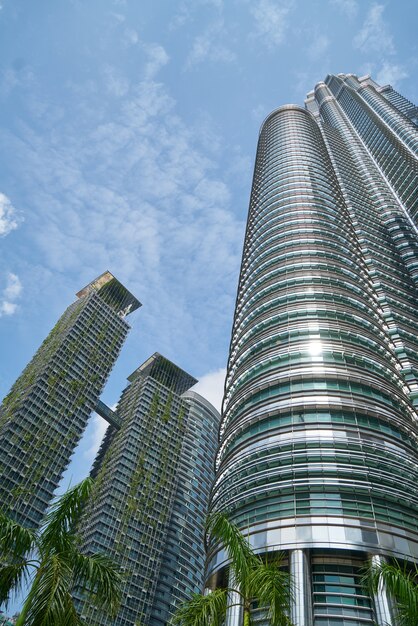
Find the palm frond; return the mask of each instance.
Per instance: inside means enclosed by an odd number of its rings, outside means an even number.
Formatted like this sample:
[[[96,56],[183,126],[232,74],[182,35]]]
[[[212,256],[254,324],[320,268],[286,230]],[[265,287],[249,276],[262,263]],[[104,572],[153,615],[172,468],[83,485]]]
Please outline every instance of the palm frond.
[[[63,601],[67,603],[64,609],[64,621],[59,626],[86,626],[85,622],[82,621],[75,608],[72,595],[69,592],[66,596],[66,600]]]
[[[9,599],[20,594],[23,589],[27,587],[31,579],[30,572],[31,562],[25,559],[21,559],[10,563],[0,566],[0,604],[3,603],[7,606]]]
[[[27,573],[25,566],[34,565],[37,571],[33,578],[32,584],[16,626],[83,626],[73,602],[72,593],[75,587],[79,586],[89,591],[95,604],[115,614],[118,607],[121,591],[121,577],[112,560],[103,555],[84,556],[78,551],[79,539],[75,533],[76,527],[93,487],[93,480],[88,478],[72,489],[68,491],[56,501],[45,518],[43,527],[38,535],[19,527],[3,516],[3,532],[0,537],[9,554],[6,564],[0,570],[0,597],[7,598],[11,587],[17,588]],[[34,544],[40,558],[37,562],[27,561],[22,557],[17,558],[15,554],[27,554]]]
[[[260,559],[253,551],[247,540],[236,525],[229,521],[228,516],[220,512],[213,512],[208,518],[206,528],[211,538],[213,537],[222,543],[231,562],[230,566],[233,572],[234,578],[237,585],[241,590],[248,585],[252,569],[258,566]]]
[[[416,566],[411,569],[401,565],[396,561],[392,564],[385,562],[370,565],[368,572],[364,581],[369,587],[372,593],[376,593],[382,583],[388,592],[396,599],[397,606],[399,626],[416,626],[418,613],[418,570]]]
[[[72,603],[70,592],[72,584],[72,570],[66,558],[60,558],[60,555],[53,554],[49,557],[48,562],[44,562],[38,572],[23,608],[23,612],[25,615],[24,626],[55,626],[62,624],[78,626],[79,621],[68,622],[68,612],[69,608]]]
[[[217,589],[207,595],[195,594],[188,601],[183,603],[177,610],[171,620],[172,626],[220,626],[223,622],[227,606],[227,590],[223,589]]]
[[[74,535],[72,535],[84,509],[84,507],[92,491],[94,482],[92,478],[88,477],[58,498],[45,517],[42,529],[41,549],[51,549],[52,546],[60,553],[66,546],[61,543],[71,541]]]
[[[252,595],[258,599],[260,605],[268,607],[270,622],[271,626],[291,626],[288,614],[290,609],[292,594],[289,574],[281,569],[281,565],[282,557],[278,556],[272,562],[261,562],[253,571],[251,577],[251,589]]]
[[[37,541],[37,535],[36,531],[27,528],[19,524],[0,511],[0,550],[3,558],[12,558],[19,559],[23,558],[26,554],[32,550]]]
[[[84,555],[78,552],[72,555],[74,580],[79,587],[89,593],[91,601],[97,606],[109,612],[112,616],[116,615],[120,602],[123,583],[123,578],[118,567],[112,559],[102,554]]]

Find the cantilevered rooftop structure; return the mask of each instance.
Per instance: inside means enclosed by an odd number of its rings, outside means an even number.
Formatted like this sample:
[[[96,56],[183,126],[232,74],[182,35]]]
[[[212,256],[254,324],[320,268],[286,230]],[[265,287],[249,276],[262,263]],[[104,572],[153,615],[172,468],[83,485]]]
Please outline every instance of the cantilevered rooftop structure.
[[[130,328],[125,317],[142,305],[108,270],[77,293],[77,300],[69,306],[4,399],[0,408],[0,501],[2,510],[26,526],[35,527],[39,525],[90,417],[98,402],[99,397]]]

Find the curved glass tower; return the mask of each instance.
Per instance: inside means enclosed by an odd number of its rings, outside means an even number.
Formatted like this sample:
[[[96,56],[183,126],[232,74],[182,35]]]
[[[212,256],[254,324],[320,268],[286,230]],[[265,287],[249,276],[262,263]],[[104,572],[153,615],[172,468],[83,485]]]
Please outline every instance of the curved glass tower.
[[[390,157],[397,162],[404,155],[399,124],[395,129],[375,111],[377,99],[418,138],[417,128],[408,116],[389,101],[370,78],[342,77],[328,77],[307,98],[306,109],[294,105],[282,106],[267,117],[260,131],[229,357],[216,476],[211,509],[227,511],[260,553],[284,552],[294,581],[295,599],[291,617],[296,626],[349,626],[394,624],[390,603],[382,590],[376,598],[366,597],[359,581],[366,558],[418,558],[418,473],[416,395],[418,313],[416,309],[417,236],[412,205],[402,193],[410,177],[411,140],[403,171],[389,181]],[[375,97],[364,101],[355,90],[357,120],[365,109],[383,135],[380,142],[374,136],[376,155],[361,133],[362,122],[355,123],[339,101],[350,79],[366,86]],[[220,585],[227,574],[227,558],[218,545],[209,544],[208,586]],[[388,136],[400,148],[396,154],[385,140]],[[228,624],[240,624],[240,616],[230,616]]]

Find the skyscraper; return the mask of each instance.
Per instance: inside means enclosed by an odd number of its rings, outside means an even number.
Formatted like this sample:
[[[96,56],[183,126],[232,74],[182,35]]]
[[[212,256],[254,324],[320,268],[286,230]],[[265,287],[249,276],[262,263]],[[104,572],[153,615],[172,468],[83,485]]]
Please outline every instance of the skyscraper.
[[[82,617],[88,624],[120,626],[161,626],[167,623],[177,604],[202,587],[205,555],[203,533],[210,488],[214,475],[214,464],[220,415],[204,398],[188,389],[198,381],[157,352],[128,377],[129,384],[122,394],[113,422],[121,425],[109,428],[93,467],[93,474],[96,478],[95,492],[80,529],[84,551],[103,551],[111,555],[127,574],[121,607],[114,621],[101,614],[78,594],[78,604]]]
[[[39,524],[91,414],[129,330],[125,316],[140,306],[138,300],[108,271],[77,293],[78,299],[70,305],[4,399],[0,408],[0,499],[2,510],[12,515],[18,522],[35,527]]]
[[[186,407],[185,422],[186,426],[182,449],[179,462],[177,486],[173,500],[173,506],[167,531],[164,555],[162,560],[151,611],[150,626],[165,626],[179,604],[190,597],[191,593],[198,593],[202,591],[205,563],[205,553],[203,541],[205,522],[210,492],[214,477],[214,463],[217,446],[220,415],[209,402],[197,393],[190,390],[181,395]]]
[[[282,106],[267,117],[260,131],[231,342],[212,509],[227,511],[260,553],[283,552],[293,578],[295,597],[291,616],[295,626],[353,626],[394,624],[392,610],[384,589],[370,599],[360,584],[361,568],[367,558],[418,559],[418,542],[417,364],[417,204],[417,108],[390,87],[379,87],[370,77],[329,76],[307,96],[306,109],[295,105]],[[213,586],[225,581],[227,560],[224,552],[214,543],[209,550],[207,585]],[[240,618],[230,613],[228,626],[240,623]]]

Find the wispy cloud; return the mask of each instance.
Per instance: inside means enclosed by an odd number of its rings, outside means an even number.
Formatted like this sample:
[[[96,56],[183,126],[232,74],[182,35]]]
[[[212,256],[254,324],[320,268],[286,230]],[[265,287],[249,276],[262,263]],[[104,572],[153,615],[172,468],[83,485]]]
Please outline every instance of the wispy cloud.
[[[158,73],[169,61],[169,57],[167,53],[163,47],[158,44],[152,43],[144,45],[144,49],[148,59],[145,68],[144,73],[144,77],[146,80],[150,80],[154,78]]]
[[[3,67],[0,71],[0,97],[7,97],[15,88],[25,88],[34,83],[35,79],[33,71],[27,66],[17,60],[12,65]]]
[[[251,111],[251,116],[255,123],[256,123],[257,127],[261,127],[261,125],[266,117],[277,107],[272,106],[268,106],[267,104],[260,103],[253,107]]]
[[[178,5],[177,11],[170,23],[169,28],[172,30],[182,27],[194,19],[196,12],[201,12],[203,8],[213,9],[217,14],[221,14],[224,6],[224,0],[182,0]]]
[[[400,81],[408,77],[409,75],[406,69],[401,65],[396,63],[392,63],[385,61],[380,69],[376,75],[376,81],[381,85],[385,85],[389,84],[395,87],[399,84]]]
[[[17,299],[20,295],[22,290],[22,286],[20,281],[17,275],[10,272],[7,277],[7,284],[3,292],[4,297],[9,300],[13,300]]]
[[[111,17],[115,19],[115,21],[119,23],[123,23],[126,21],[126,17],[124,14],[117,12],[111,11],[110,13]]]
[[[124,30],[123,37],[123,41],[126,46],[130,46],[135,45],[139,42],[139,36],[137,32],[137,31],[132,28],[127,28]]]
[[[222,403],[226,373],[226,368],[222,368],[202,376],[197,384],[193,389],[195,391],[201,395],[210,402],[220,412]]]
[[[104,78],[105,86],[109,94],[113,95],[117,97],[125,96],[129,90],[129,82],[116,68],[109,65],[106,65],[103,69],[103,74]]]
[[[325,54],[329,47],[330,41],[328,37],[324,34],[320,33],[316,33],[311,43],[308,48],[308,54],[309,58],[313,61],[317,61]]]
[[[198,35],[194,40],[190,51],[186,60],[186,69],[189,69],[204,61],[230,63],[236,61],[236,55],[230,47],[224,43],[227,39],[225,26],[223,19],[219,19],[208,25],[204,32]]]
[[[285,41],[286,32],[288,27],[288,15],[292,6],[290,2],[279,2],[271,0],[256,0],[250,4],[250,12],[254,19],[255,25],[254,36],[261,40],[268,48],[273,49]]]
[[[404,79],[408,77],[409,73],[404,64],[395,60],[396,50],[395,43],[388,24],[384,18],[385,5],[374,2],[369,9],[362,27],[353,40],[353,45],[368,56],[367,62],[363,66],[365,73],[372,74],[374,79],[381,85],[390,84],[395,87]]]
[[[22,218],[17,212],[10,200],[4,193],[0,193],[0,236],[4,236],[8,235],[11,231],[17,228]]]
[[[373,3],[368,12],[361,28],[354,38],[353,43],[354,47],[366,53],[374,52],[392,54],[395,52],[393,38],[389,31],[386,23],[383,18],[385,8],[383,4]]]
[[[235,296],[235,277],[238,272],[245,216],[235,217],[231,207],[230,179],[240,176],[239,172],[228,173],[228,164],[235,154],[208,119],[183,120],[178,113],[176,102],[156,74],[167,58],[162,47],[152,45],[142,67],[142,81],[129,84],[129,89],[113,87],[119,95],[117,99],[100,98],[104,84],[96,84],[88,95],[90,106],[87,120],[82,85],[78,85],[75,101],[81,113],[65,119],[50,132],[38,132],[36,119],[32,127],[26,127],[24,138],[7,136],[7,141],[16,158],[25,163],[31,207],[31,219],[37,219],[31,238],[39,262],[53,273],[77,274],[81,284],[109,267],[145,303],[140,315],[146,318],[148,344],[178,361],[192,340],[198,345],[202,358],[210,360],[214,341],[224,342],[224,325],[229,324]],[[102,74],[102,82],[119,85],[117,70]],[[44,105],[41,119],[48,119],[48,104]],[[93,118],[91,100],[93,93],[97,93]],[[146,69],[150,58],[155,67]]]
[[[355,0],[330,0],[330,4],[335,6],[339,8],[348,18],[352,19],[357,15],[358,11],[358,2]]]
[[[16,302],[20,296],[22,291],[22,285],[19,278],[16,274],[9,272],[6,277],[6,285],[1,292],[0,301],[0,317],[13,315],[18,310],[18,305]]]

